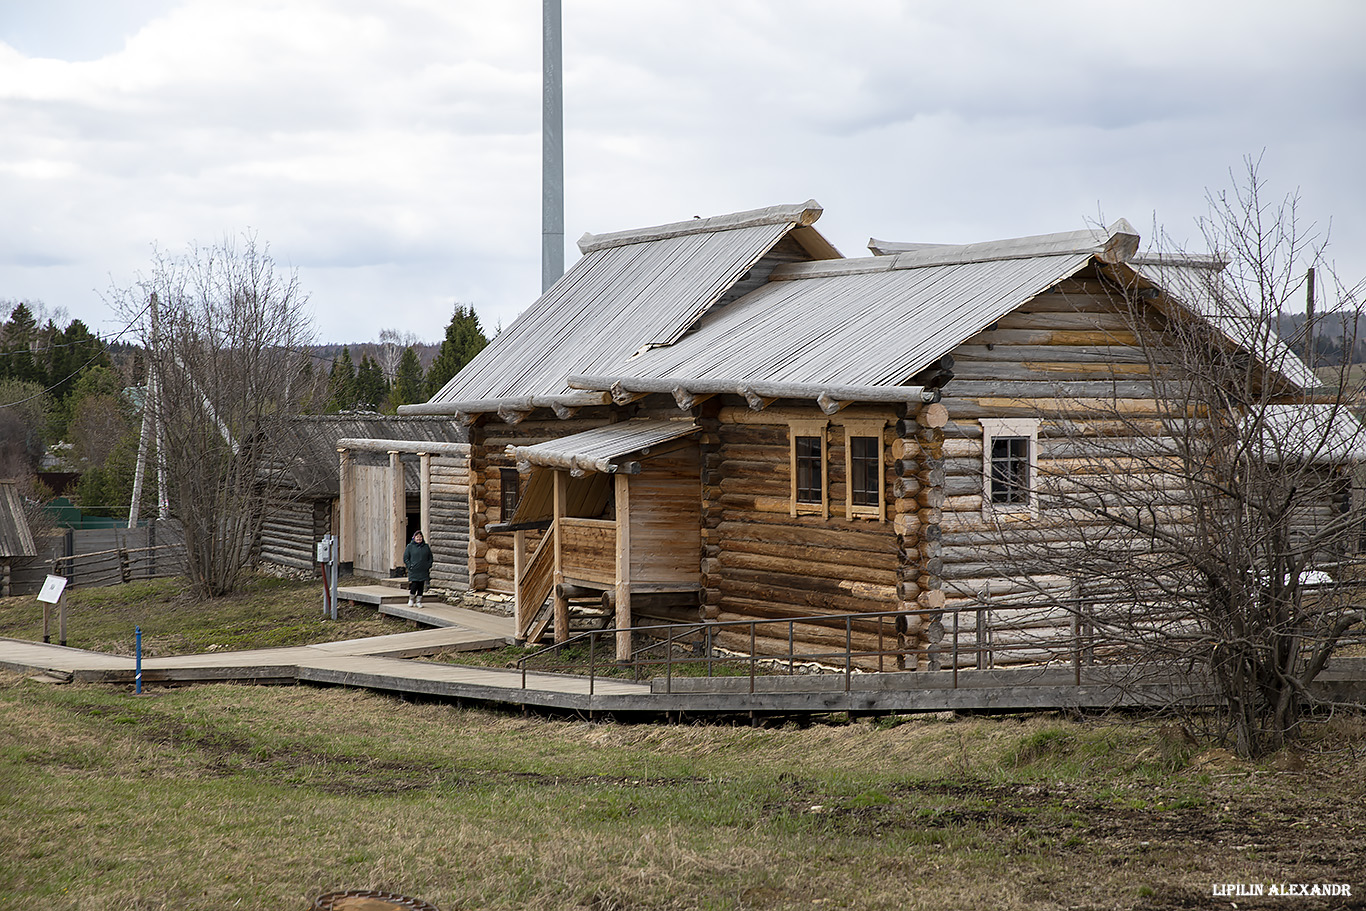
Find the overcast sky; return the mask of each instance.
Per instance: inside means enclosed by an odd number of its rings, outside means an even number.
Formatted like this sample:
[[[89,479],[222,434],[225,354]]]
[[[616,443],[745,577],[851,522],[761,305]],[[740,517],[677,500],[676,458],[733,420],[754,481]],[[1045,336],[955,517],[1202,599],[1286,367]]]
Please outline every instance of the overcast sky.
[[[961,243],[1074,229],[1124,216],[1148,235],[1155,218],[1178,241],[1196,247],[1206,188],[1225,188],[1246,155],[1263,155],[1262,175],[1277,192],[1300,191],[1303,216],[1331,229],[1338,270],[1355,281],[1366,274],[1366,4],[1356,0],[1166,0],[1123,4],[1081,0],[903,2],[876,0],[564,0],[567,265],[577,259],[576,237],[813,198],[826,208],[817,226],[845,255],[865,255],[867,239]],[[101,292],[133,283],[156,245],[174,251],[252,229],[310,291],[319,341],[368,341],[389,327],[437,341],[456,301],[472,303],[488,328],[507,323],[540,293],[540,2],[526,0],[0,0],[0,299],[35,298],[108,334],[120,327]]]

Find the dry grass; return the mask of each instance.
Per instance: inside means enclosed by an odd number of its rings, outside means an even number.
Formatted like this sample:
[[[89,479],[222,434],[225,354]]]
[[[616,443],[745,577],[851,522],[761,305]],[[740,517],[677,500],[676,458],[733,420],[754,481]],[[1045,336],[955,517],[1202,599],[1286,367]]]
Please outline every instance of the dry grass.
[[[591,723],[422,702],[342,689],[201,686],[136,697],[117,687],[44,685],[0,673],[0,909],[308,909],[315,895],[344,887],[382,889],[426,898],[445,909],[889,909],[1207,908],[1214,882],[1347,882],[1366,896],[1366,721],[1343,715],[1314,727],[1301,748],[1252,765],[1200,744],[1180,729],[1133,717],[1080,721],[1045,715],[993,718],[829,719],[803,727]],[[82,592],[73,600],[71,644],[117,651],[137,623],[160,653],[289,644],[406,629],[364,609],[323,624],[316,587],[262,579],[239,598],[196,606],[172,583]],[[0,600],[0,635],[34,632],[34,601]]]
[[[134,628],[142,628],[144,654],[150,657],[296,645],[413,630],[413,624],[379,615],[371,606],[342,604],[337,622],[323,619],[321,583],[301,583],[265,575],[253,576],[238,594],[205,602],[195,601],[183,579],[168,579],[72,590],[68,595],[68,646],[129,656],[134,650]],[[0,636],[38,641],[42,637],[42,605],[32,596],[0,598]],[[57,641],[58,629],[55,609],[51,620],[51,641]]]
[[[498,713],[345,690],[203,686],[140,698],[106,687],[45,687],[11,676],[0,684],[0,908],[306,909],[315,895],[338,888],[379,888],[423,897],[445,909],[922,908],[1073,908],[1208,907],[1210,883],[1230,881],[1361,881],[1365,868],[1366,727],[1359,718],[1340,719],[1318,733],[1308,749],[1255,766],[1222,761],[1154,722],[1075,722],[1055,717],[824,723],[767,728],[708,725],[617,725]]]

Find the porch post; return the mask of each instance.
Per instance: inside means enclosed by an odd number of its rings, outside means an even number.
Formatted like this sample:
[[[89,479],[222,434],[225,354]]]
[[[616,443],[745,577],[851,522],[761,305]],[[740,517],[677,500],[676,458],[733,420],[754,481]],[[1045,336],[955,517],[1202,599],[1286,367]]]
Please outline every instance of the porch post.
[[[528,610],[522,591],[522,584],[526,561],[526,532],[522,530],[513,531],[514,583],[514,609],[515,629],[518,644],[525,644],[522,636],[530,621]]]
[[[395,569],[403,566],[403,556],[406,534],[406,494],[402,464],[400,460],[400,452],[391,450],[389,454],[391,479],[391,491],[390,495],[391,507],[391,552],[390,567]]]
[[[618,630],[616,641],[616,661],[621,662],[630,662],[633,652],[630,577],[630,524],[629,475],[618,473],[615,477],[616,543],[615,596],[615,624]]]
[[[419,454],[420,466],[420,527],[427,542],[431,540],[430,518],[431,496],[431,476],[432,454],[427,451]]]
[[[352,457],[348,449],[339,449],[339,477],[338,532],[340,552],[340,562],[353,564],[355,556],[354,523],[352,513],[355,497],[352,487],[354,481]]]
[[[561,593],[564,580],[562,565],[563,535],[559,522],[567,503],[567,489],[568,473],[557,469],[554,474],[553,505],[554,525],[551,532],[554,536],[554,584],[552,589],[554,617],[554,639],[556,643],[565,642],[569,637],[568,601]]]

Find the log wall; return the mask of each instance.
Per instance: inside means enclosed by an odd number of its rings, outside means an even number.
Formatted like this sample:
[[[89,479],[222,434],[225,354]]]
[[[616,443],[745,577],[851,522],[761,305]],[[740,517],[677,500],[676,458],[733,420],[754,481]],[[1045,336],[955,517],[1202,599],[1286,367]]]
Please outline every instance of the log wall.
[[[1126,307],[1091,273],[1061,283],[952,350],[954,378],[945,388],[943,402],[951,416],[942,441],[944,484],[940,553],[948,608],[990,607],[985,626],[978,628],[974,613],[960,616],[959,647],[992,646],[995,661],[1038,660],[1048,651],[1043,641],[1069,642],[1072,632],[1072,614],[1028,605],[1031,590],[1037,587],[1065,595],[1078,580],[1041,575],[1056,567],[1028,565],[1028,547],[1039,541],[1055,546],[1080,545],[1085,516],[1048,496],[1048,486],[1074,484],[1091,472],[1133,475],[1135,489],[1150,489],[1154,466],[1115,455],[1144,449],[1142,434],[1161,433],[1148,353],[1141,348]],[[984,501],[983,418],[1030,418],[1039,419],[1035,470],[1037,509],[993,511]],[[975,664],[976,655],[960,655],[959,664]],[[1011,606],[993,606],[1003,597]]]
[[[326,534],[332,531],[333,500],[293,499],[275,501],[263,521],[259,557],[263,561],[299,569],[316,570],[316,543]]]
[[[702,559],[705,615],[718,620],[797,618],[836,613],[858,613],[898,609],[903,554],[920,555],[895,529],[914,537],[918,532],[895,505],[884,518],[845,516],[846,472],[844,422],[883,421],[884,499],[894,505],[891,450],[896,436],[897,413],[893,407],[852,406],[829,418],[813,405],[782,403],[755,412],[739,397],[725,396],[707,403],[699,419],[702,424]],[[826,513],[793,515],[790,428],[792,421],[827,421]],[[825,652],[836,645],[842,650],[846,633],[841,623],[832,629],[797,623],[792,633],[799,653]],[[787,624],[757,627],[760,651],[783,654],[789,646]],[[876,648],[877,628],[861,624],[855,632],[855,648]]]
[[[430,460],[430,493],[427,537],[434,553],[433,580],[437,584],[454,588],[466,588],[469,583],[468,563],[470,542],[469,481],[469,457],[467,453],[463,455],[431,455]]]

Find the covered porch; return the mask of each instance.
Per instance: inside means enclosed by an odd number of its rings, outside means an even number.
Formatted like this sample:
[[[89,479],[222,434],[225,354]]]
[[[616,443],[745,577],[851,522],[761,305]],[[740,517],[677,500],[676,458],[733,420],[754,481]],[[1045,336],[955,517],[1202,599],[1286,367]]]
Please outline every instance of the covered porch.
[[[495,529],[514,532],[515,617],[518,640],[535,641],[552,625],[557,643],[569,637],[569,598],[597,597],[614,611],[617,660],[631,659],[633,618],[644,605],[696,611],[701,591],[701,496],[699,428],[692,420],[635,419],[608,425],[538,445],[507,448],[526,480],[512,519]]]

